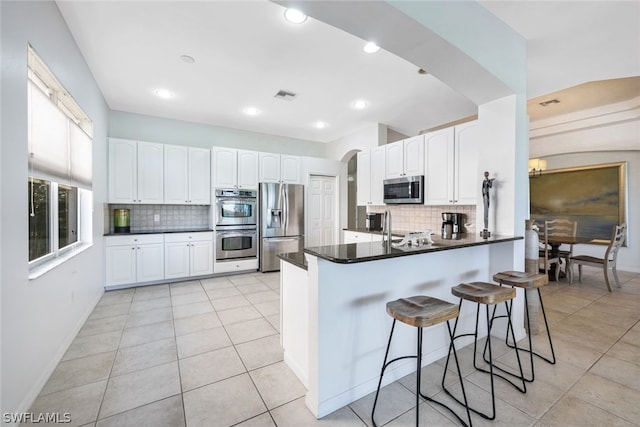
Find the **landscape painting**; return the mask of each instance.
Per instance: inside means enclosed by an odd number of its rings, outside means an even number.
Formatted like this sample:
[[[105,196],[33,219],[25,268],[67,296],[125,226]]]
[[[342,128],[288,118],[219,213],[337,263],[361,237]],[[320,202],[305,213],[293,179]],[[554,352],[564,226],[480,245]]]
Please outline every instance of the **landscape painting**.
[[[577,236],[592,238],[597,243],[608,243],[612,232],[613,226],[625,222],[626,202],[626,179],[625,162],[567,169],[561,169],[545,171],[540,175],[529,179],[530,187],[530,208],[531,218],[538,223],[542,223],[546,220],[563,218],[577,221]]]

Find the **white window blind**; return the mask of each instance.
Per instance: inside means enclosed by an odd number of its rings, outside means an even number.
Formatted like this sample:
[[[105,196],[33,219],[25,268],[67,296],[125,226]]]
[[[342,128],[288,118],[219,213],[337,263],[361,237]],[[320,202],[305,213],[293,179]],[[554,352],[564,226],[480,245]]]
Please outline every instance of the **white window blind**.
[[[34,177],[78,187],[90,189],[92,185],[92,142],[85,132],[81,129],[37,86],[29,79],[28,84],[28,93],[30,105],[29,124],[29,150],[30,174]]]

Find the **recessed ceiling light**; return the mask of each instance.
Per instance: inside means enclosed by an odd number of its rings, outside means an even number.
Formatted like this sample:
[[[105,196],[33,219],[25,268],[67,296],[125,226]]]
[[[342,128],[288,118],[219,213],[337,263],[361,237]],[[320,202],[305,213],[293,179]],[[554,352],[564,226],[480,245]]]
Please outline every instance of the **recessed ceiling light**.
[[[246,114],[251,116],[255,116],[259,114],[260,114],[260,110],[254,107],[247,107],[242,111]]]
[[[167,89],[165,89],[159,88],[161,89],[156,89],[154,92],[156,95],[157,96],[164,99],[169,99],[173,97],[174,95],[172,92]]]
[[[364,109],[368,107],[369,103],[365,100],[359,99],[361,100],[357,100],[352,103],[352,107],[359,110]]]
[[[180,58],[183,62],[190,64],[192,64],[195,62],[195,58],[191,57],[193,56],[185,55],[181,55]]]
[[[380,47],[376,44],[372,42],[368,42],[363,48],[363,50],[367,53],[375,53],[379,51],[380,49]]]
[[[328,125],[326,122],[322,121],[318,121],[314,123],[313,122],[313,126],[318,129],[323,129],[327,127]]]
[[[291,23],[295,24],[299,24],[305,22],[307,18],[307,16],[298,10],[289,8],[285,10],[284,15],[285,19]]]

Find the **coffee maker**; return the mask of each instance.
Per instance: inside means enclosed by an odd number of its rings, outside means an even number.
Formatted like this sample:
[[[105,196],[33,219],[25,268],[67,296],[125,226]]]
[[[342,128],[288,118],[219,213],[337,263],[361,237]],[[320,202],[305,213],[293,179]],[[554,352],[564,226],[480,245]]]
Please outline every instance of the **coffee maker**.
[[[441,236],[444,239],[455,239],[459,238],[462,232],[462,214],[458,213],[445,212],[441,214],[443,219]]]
[[[367,213],[366,215],[365,226],[366,230],[371,231],[377,231],[382,230],[382,213]]]

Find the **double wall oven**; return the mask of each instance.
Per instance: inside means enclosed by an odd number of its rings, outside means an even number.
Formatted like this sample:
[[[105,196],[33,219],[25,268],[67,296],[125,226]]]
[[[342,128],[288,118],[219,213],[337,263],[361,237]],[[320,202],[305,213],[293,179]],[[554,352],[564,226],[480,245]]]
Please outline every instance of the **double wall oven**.
[[[257,232],[257,191],[249,190],[223,189],[216,189],[215,211],[216,228],[216,261],[219,262],[243,259],[256,258],[258,245]]]

